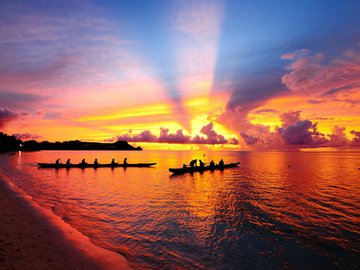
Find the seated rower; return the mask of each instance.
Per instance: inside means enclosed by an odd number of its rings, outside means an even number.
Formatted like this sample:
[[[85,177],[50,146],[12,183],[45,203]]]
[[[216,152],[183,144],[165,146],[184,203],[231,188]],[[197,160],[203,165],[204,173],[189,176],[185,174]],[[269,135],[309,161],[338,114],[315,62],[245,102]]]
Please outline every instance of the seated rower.
[[[222,168],[224,167],[224,162],[222,158],[219,162],[219,167]]]
[[[116,163],[115,162],[114,157],[111,162],[111,166],[115,166]]]
[[[213,160],[211,160],[210,164],[210,168],[213,169],[215,168],[215,164]]]
[[[200,166],[198,167],[203,168],[204,168],[205,164],[201,159],[199,160]]]
[[[98,166],[99,164],[97,158],[95,158],[94,163],[95,166]]]
[[[67,159],[66,164],[67,166],[70,165],[70,159]]]
[[[58,159],[55,161],[55,165],[59,165],[60,163],[60,159]]]
[[[127,158],[124,158],[123,164],[125,165],[129,164],[127,162]]]
[[[86,165],[87,164],[84,158],[81,163],[81,165]]]
[[[186,169],[187,167],[187,165],[185,164],[183,164],[183,169]]]
[[[195,160],[192,160],[189,164],[191,168],[192,168],[196,167],[197,159],[193,159]]]

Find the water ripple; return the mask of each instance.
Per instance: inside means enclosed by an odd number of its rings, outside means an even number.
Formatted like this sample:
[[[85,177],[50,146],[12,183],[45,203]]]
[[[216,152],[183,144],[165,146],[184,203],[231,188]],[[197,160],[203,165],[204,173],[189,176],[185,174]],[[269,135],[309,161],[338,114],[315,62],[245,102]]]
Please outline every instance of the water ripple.
[[[85,157],[90,160],[96,156],[99,160],[110,160],[115,155],[123,158],[124,152],[59,152],[43,151],[32,153],[23,153],[20,161],[18,156],[0,156],[0,164],[5,174],[42,205],[50,209],[89,237],[94,243],[124,254],[135,269],[304,269],[354,269],[360,265],[360,179],[358,170],[354,170],[352,165],[360,160],[360,154],[308,153],[258,153],[236,152],[208,152],[207,157],[214,160],[241,161],[239,168],[199,174],[170,177],[167,169],[199,157],[196,153],[160,152],[126,153],[127,159],[142,162],[154,161],[159,164],[152,170],[143,169],[111,170],[106,169],[92,170],[38,170],[34,163],[68,157],[75,161]]]

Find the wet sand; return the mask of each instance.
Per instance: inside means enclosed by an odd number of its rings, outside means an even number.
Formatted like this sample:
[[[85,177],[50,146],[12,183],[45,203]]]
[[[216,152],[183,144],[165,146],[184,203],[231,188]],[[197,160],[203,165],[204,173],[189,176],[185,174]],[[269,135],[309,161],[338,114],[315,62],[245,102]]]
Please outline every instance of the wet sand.
[[[22,192],[10,183],[6,177],[0,176],[0,269],[130,269],[125,258],[119,254],[99,247],[91,243],[88,238],[80,233],[51,212],[51,211],[42,208]]]

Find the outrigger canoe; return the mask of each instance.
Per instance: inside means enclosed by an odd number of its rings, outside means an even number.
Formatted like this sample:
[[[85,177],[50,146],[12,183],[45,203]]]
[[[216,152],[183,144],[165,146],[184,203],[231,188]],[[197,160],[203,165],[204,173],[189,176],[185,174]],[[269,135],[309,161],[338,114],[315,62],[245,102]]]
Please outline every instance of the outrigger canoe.
[[[106,167],[110,168],[121,167],[125,168],[130,167],[148,167],[158,164],[156,163],[132,163],[124,164],[120,163],[110,164],[112,163],[106,164],[96,164],[98,165],[92,164],[80,164],[82,163],[76,164],[64,164],[46,163],[38,163],[39,168],[101,168]]]
[[[169,171],[173,173],[174,174],[183,174],[188,173],[201,172],[210,170],[211,171],[218,170],[222,170],[228,168],[237,167],[240,162],[238,162],[234,163],[224,164],[223,166],[215,165],[215,167],[208,166],[202,167],[204,168],[199,167],[195,167],[193,168],[189,167],[183,168],[169,168]]]

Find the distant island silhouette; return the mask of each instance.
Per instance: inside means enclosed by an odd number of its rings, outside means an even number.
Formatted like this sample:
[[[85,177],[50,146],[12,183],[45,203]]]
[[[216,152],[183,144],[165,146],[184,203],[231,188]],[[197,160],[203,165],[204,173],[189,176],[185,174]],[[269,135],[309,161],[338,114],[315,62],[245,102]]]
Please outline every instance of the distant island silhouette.
[[[134,147],[129,144],[125,141],[118,141],[114,143],[83,142],[78,140],[59,142],[50,142],[46,141],[38,142],[34,140],[24,141],[21,140],[12,135],[8,135],[0,131],[0,152],[19,151],[17,150],[26,151],[53,150],[117,150],[136,151],[140,151],[143,149],[140,147]]]

